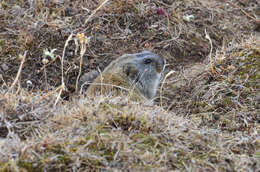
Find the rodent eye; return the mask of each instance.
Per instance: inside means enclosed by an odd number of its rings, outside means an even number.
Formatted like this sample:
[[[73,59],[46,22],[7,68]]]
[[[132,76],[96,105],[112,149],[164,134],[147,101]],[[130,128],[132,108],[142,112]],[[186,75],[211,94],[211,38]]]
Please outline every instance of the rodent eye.
[[[149,59],[145,59],[144,62],[144,64],[149,64],[153,61],[152,60],[148,58]]]

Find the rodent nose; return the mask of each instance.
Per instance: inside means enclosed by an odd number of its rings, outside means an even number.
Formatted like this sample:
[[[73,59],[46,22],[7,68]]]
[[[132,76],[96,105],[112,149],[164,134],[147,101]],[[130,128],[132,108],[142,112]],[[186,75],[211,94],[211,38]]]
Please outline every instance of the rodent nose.
[[[160,73],[164,70],[165,65],[165,61],[162,57],[158,56],[154,57],[155,58],[154,62],[155,60],[156,70],[159,74]]]

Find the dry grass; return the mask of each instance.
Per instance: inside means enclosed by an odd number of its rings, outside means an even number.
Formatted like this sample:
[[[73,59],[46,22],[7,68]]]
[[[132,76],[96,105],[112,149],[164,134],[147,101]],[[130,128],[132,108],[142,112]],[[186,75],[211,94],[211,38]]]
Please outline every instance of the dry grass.
[[[260,169],[260,86],[260,45],[259,34],[256,27],[259,16],[259,2],[254,0],[231,2],[202,0],[196,1],[141,1],[137,0],[125,1],[114,0],[102,1],[77,1],[72,3],[68,1],[33,1],[20,0],[16,1],[1,1],[0,6],[0,164],[0,171],[82,171],[86,170],[101,171],[167,171],[171,170],[188,171],[256,171]],[[96,97],[94,101],[77,94],[75,86],[80,74],[98,68],[102,69],[120,54],[137,52],[143,49],[149,49],[164,56],[167,62],[165,77],[154,106],[133,102],[123,97]],[[26,56],[21,63],[18,55],[27,52]],[[84,36],[85,44],[78,36]],[[54,55],[46,55],[46,49]]]

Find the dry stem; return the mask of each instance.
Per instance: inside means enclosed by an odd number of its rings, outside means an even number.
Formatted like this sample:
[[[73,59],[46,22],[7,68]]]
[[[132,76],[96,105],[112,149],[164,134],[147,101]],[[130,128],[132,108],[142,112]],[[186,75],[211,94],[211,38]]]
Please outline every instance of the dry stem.
[[[100,5],[100,6],[95,9],[89,17],[85,20],[85,24],[95,15],[97,11],[105,5],[109,0],[104,0]]]
[[[27,50],[26,52],[25,50],[24,55],[22,55],[22,60],[17,74],[16,77],[9,90],[12,90],[16,84],[18,80],[20,75],[21,75],[22,68],[25,61],[25,56],[26,58]]]

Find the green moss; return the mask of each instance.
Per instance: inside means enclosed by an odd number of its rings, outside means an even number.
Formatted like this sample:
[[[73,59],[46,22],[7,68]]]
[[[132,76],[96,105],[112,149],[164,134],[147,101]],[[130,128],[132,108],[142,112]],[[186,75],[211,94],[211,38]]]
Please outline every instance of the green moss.
[[[205,111],[208,112],[213,112],[215,108],[212,106],[208,104],[205,108]]]
[[[46,149],[46,151],[52,152],[56,154],[65,154],[65,153],[62,146],[59,144],[55,145],[48,145]]]
[[[232,127],[233,129],[233,125],[232,121],[226,118],[225,118],[221,120],[224,125],[225,123],[226,127],[227,127],[231,129]]]
[[[257,49],[255,48],[248,51],[244,51],[240,53],[240,55],[242,58],[240,61],[241,66],[242,64],[240,71],[239,69],[239,74],[241,77],[241,79],[248,80],[245,86],[259,88],[260,76],[260,49]]]
[[[18,162],[19,167],[21,167],[25,169],[27,169],[25,170],[29,172],[38,171],[42,171],[39,169],[37,169],[34,167],[32,162],[28,162],[20,160]]]
[[[241,97],[244,99],[246,99],[252,92],[250,88],[244,87],[241,93]]]
[[[222,99],[222,105],[225,106],[233,106],[234,104],[231,99],[231,97],[226,97]]]
[[[8,7],[8,5],[5,1],[1,1],[1,6],[5,11]]]
[[[64,154],[59,156],[58,157],[58,161],[57,162],[61,164],[64,164],[65,165],[70,163],[71,161],[70,157],[68,156],[70,155]]]
[[[11,163],[7,162],[9,163],[1,163],[0,165],[1,169],[0,167],[0,172],[11,172],[15,170],[13,168],[12,170]]]
[[[201,101],[197,103],[198,106],[203,108],[207,106],[207,104],[205,102]]]
[[[15,159],[14,161],[10,161],[6,163],[1,164],[0,162],[0,172],[14,172],[18,171],[23,172],[28,172],[41,171],[41,169],[35,166],[34,167],[32,162],[28,162],[20,160],[16,161]]]
[[[135,134],[131,136],[131,139],[135,142],[133,143],[137,148],[141,149],[158,148],[162,147],[162,144],[158,144],[158,139],[152,136],[143,134],[141,133],[137,133],[139,134]]]
[[[209,154],[205,153],[201,154],[197,157],[201,160],[207,160],[209,156]]]
[[[254,156],[255,156],[255,157],[260,159],[260,152],[256,152]]]

